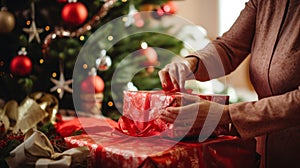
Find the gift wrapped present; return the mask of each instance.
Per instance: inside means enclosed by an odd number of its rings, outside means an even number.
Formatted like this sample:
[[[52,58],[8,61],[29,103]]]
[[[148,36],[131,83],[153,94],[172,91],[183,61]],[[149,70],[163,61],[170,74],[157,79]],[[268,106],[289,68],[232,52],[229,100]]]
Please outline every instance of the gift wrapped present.
[[[229,95],[206,95],[187,93],[174,92],[156,91],[124,91],[123,116],[119,120],[118,124],[121,131],[126,134],[133,136],[151,136],[156,134],[160,134],[167,137],[172,138],[191,137],[195,137],[199,136],[202,127],[192,127],[192,123],[189,127],[182,128],[173,123],[167,123],[158,118],[160,114],[161,110],[171,106],[179,106],[190,103],[183,99],[177,99],[184,94],[190,94],[196,96],[200,98],[222,104],[229,104]],[[229,132],[229,125],[216,126],[218,125],[215,122],[216,129],[214,129],[212,135],[217,135]],[[196,118],[197,112],[193,112],[195,116],[193,117]],[[220,115],[222,114],[220,110]]]
[[[192,167],[202,168],[209,167],[211,168],[216,167],[230,168],[237,167],[252,168],[258,166],[259,160],[255,151],[255,139],[242,140],[237,137],[231,136],[222,136],[211,138],[201,142],[195,140],[181,141],[176,141],[172,139],[167,139],[161,136],[135,137],[124,134],[115,129],[113,122],[106,119],[84,118],[79,118],[83,124],[82,127],[90,133],[76,136],[71,136],[64,138],[70,147],[75,147],[88,146],[92,157],[94,158],[93,167],[109,168],[114,167],[126,168],[149,167],[181,168]],[[59,126],[64,128],[64,123]]]

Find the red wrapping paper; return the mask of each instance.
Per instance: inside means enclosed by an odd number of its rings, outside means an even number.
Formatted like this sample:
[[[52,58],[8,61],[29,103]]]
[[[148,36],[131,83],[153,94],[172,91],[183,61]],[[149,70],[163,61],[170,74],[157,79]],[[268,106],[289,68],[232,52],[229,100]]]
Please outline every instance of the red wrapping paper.
[[[179,102],[174,96],[182,96],[182,93],[176,92],[154,91],[125,91],[124,93],[123,116],[119,119],[118,123],[118,127],[120,131],[131,136],[139,136],[141,137],[157,135],[162,135],[170,138],[187,137],[196,137],[200,135],[201,128],[193,129],[185,128],[187,129],[181,129],[177,128],[175,124],[171,123],[167,123],[158,118],[159,114],[161,110],[171,106],[180,106],[183,102]],[[203,99],[215,102],[222,104],[229,104],[229,96],[225,95],[205,95],[193,94]],[[213,135],[218,135],[222,133],[229,132],[228,126],[218,126],[213,133]]]
[[[245,141],[233,136],[221,136],[201,142],[188,140],[179,142],[161,137],[157,136],[152,136],[156,138],[143,139],[146,137],[136,137],[128,136],[115,130],[114,124],[106,124],[115,122],[108,119],[83,118],[79,118],[80,123],[84,123],[83,128],[85,130],[89,130],[93,133],[75,136],[71,136],[64,138],[70,147],[87,146],[90,148],[92,157],[94,158],[93,167],[109,168],[114,167],[118,167],[123,168],[128,167],[132,168],[143,167],[160,167],[171,168],[175,167],[180,168],[194,167],[201,168],[212,167],[232,168],[237,167],[250,168],[257,167],[259,162],[255,149],[255,139],[250,139]],[[56,128],[66,128],[63,122]],[[70,125],[72,121],[68,121],[67,125]],[[77,124],[78,120],[73,121]]]
[[[116,122],[106,118],[75,118],[74,120],[66,121],[56,124],[56,128],[58,132],[65,136],[65,140],[71,147],[88,146],[91,152],[91,156],[93,160],[92,166],[98,168],[109,168],[113,167],[128,168],[136,168],[140,167],[147,168],[157,167],[172,168],[185,168],[189,167],[206,168],[212,168],[217,167],[228,168],[239,167],[248,168],[258,167],[259,159],[255,151],[256,147],[254,138],[244,141],[234,136],[216,136],[213,138],[209,138],[202,142],[194,138],[176,139],[176,137],[180,137],[182,133],[169,123],[165,123],[157,118],[158,113],[161,108],[165,108],[169,106],[179,106],[178,102],[174,101],[174,95],[179,93],[167,93],[159,91],[154,92],[127,92],[124,96],[124,107],[123,116]],[[228,96],[208,95],[198,95],[202,98],[224,104],[228,104]],[[75,136],[71,136],[71,132],[79,130],[83,130],[84,134]],[[194,132],[188,131],[194,135],[199,135],[199,132]]]
[[[65,137],[72,136],[73,133],[79,131],[83,133],[81,134],[93,134],[98,131],[101,130],[109,129],[105,131],[112,131],[113,128],[117,127],[117,123],[114,121],[108,118],[104,117],[99,118],[85,117],[76,118],[78,117],[68,120],[63,120],[65,121],[58,122],[54,125],[56,129],[56,130],[61,136]]]

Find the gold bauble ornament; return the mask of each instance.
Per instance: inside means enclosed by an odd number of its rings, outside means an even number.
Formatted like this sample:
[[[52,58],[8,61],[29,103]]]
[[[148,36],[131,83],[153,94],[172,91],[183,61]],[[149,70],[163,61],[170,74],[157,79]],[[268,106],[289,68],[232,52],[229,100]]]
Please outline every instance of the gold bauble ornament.
[[[8,12],[6,8],[2,8],[0,12],[0,34],[4,34],[9,33],[14,29],[15,25],[15,18],[13,14],[9,12]]]

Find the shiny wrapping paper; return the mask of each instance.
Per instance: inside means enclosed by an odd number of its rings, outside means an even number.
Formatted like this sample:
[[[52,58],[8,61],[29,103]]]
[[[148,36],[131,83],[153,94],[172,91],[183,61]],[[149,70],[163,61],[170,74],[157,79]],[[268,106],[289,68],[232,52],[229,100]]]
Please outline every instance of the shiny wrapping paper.
[[[250,168],[257,167],[259,160],[255,151],[255,139],[243,140],[233,136],[221,136],[209,139],[203,142],[199,142],[195,140],[187,139],[180,141],[180,142],[160,136],[139,137],[129,136],[121,132],[117,128],[117,123],[107,118],[76,118],[76,119],[59,123],[56,127],[58,131],[65,135],[69,134],[71,130],[85,130],[85,134],[74,136],[69,136],[65,138],[66,142],[72,147],[84,146],[88,146],[94,159],[92,166],[105,168],[116,167],[128,167],[132,168],[139,167],[168,167],[187,168],[191,167],[204,168],[220,167],[229,168],[237,167]]]
[[[139,137],[150,136],[160,134],[163,136],[170,138],[195,137],[198,137],[202,128],[200,127],[194,127],[190,126],[185,128],[179,127],[179,124],[171,123],[167,123],[158,118],[160,114],[161,110],[171,106],[175,107],[184,104],[190,104],[184,100],[177,99],[174,97],[180,97],[184,94],[179,92],[152,91],[151,91],[124,91],[123,112],[123,116],[119,120],[118,125],[120,130],[124,133],[133,136],[141,136]],[[229,96],[225,95],[209,95],[193,94],[194,96],[198,96],[199,98],[218,103],[223,104],[229,104]],[[212,134],[215,135],[224,134],[229,132],[229,125],[224,125],[216,127]],[[178,115],[178,121],[181,122]],[[184,93],[185,94],[192,94],[190,93]]]
[[[58,109],[58,100],[52,95],[47,93],[39,92],[34,92],[29,96],[25,97],[19,104],[16,100],[10,100],[4,104],[3,110],[0,106],[0,126],[3,122],[4,127],[4,131],[2,133],[6,133],[10,131],[15,132],[15,133],[20,131],[23,133],[25,133],[32,128],[36,128],[38,124],[49,122],[54,123],[55,119]],[[1,136],[1,132],[0,135]]]

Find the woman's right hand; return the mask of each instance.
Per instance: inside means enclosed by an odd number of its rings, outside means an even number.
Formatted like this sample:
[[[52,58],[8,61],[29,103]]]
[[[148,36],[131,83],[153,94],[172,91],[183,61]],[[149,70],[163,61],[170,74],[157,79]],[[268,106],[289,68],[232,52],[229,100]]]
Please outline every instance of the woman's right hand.
[[[198,64],[198,61],[196,57],[186,57],[184,58],[180,58],[175,60],[169,64],[167,64],[164,68],[159,71],[159,75],[163,90],[168,91],[179,91],[184,88],[186,79],[195,79],[193,71],[195,71],[196,67],[196,64]]]

